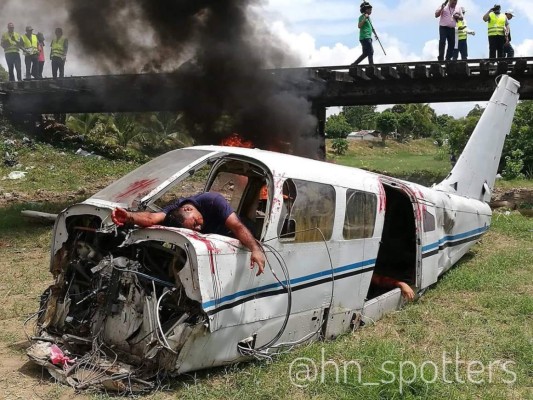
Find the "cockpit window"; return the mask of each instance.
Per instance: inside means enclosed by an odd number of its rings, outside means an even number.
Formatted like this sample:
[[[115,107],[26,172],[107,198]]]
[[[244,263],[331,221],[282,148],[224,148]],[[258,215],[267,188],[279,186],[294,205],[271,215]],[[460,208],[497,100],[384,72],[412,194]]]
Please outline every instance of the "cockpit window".
[[[138,201],[165,182],[174,178],[177,173],[184,172],[212,152],[204,150],[190,149],[179,149],[165,154],[136,169],[91,197],[95,199],[125,204],[131,206]]]

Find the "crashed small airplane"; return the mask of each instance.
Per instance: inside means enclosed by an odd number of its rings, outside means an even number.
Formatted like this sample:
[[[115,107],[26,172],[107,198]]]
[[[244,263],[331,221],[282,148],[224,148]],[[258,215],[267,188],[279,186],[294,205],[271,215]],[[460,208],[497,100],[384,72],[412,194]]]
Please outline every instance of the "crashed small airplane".
[[[518,99],[519,83],[508,76],[502,76],[489,104],[458,161],[444,181],[430,188],[366,171],[268,151],[222,146],[199,146],[172,151],[140,167],[83,202],[61,212],[55,222],[50,267],[55,282],[43,293],[28,354],[31,360],[47,369],[53,377],[78,389],[99,388],[129,391],[151,390],[162,375],[171,376],[257,357],[267,357],[296,345],[335,337],[400,307],[404,301],[399,288],[379,288],[372,283],[373,273],[406,282],[419,296],[460,259],[489,228],[491,219],[490,199],[505,138],[509,132]],[[200,191],[222,193],[239,216],[253,223],[252,233],[264,249],[267,261],[266,272],[258,277],[250,267],[250,252],[237,240],[229,237],[158,225],[146,228],[136,226],[116,227],[110,215],[117,206],[134,210],[158,211],[171,200]]]

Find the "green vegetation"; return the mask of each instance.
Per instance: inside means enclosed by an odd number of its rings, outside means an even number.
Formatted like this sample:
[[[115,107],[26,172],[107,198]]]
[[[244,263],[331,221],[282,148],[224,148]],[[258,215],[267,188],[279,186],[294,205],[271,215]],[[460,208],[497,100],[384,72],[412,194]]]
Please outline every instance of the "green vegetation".
[[[5,81],[7,81],[9,77],[8,72],[8,70],[7,72],[1,64],[0,67],[0,82]]]
[[[328,138],[345,138],[352,130],[351,126],[347,121],[343,114],[334,115],[329,117],[327,122],[326,127],[325,133]]]
[[[496,214],[490,231],[466,258],[447,274],[418,301],[372,325],[330,341],[311,344],[275,358],[275,362],[257,361],[199,372],[164,382],[164,389],[149,395],[145,399],[166,400],[178,398],[258,398],[443,399],[526,399],[532,395],[531,361],[533,357],[531,317],[533,313],[531,276],[533,272],[533,225],[532,220],[513,212],[511,215]],[[0,151],[12,153],[20,165],[15,167],[0,166],[0,176],[6,176],[14,170],[27,171],[26,177],[20,180],[0,180],[0,198],[4,201],[0,218],[0,287],[2,306],[0,310],[0,350],[4,367],[0,391],[6,398],[31,398],[36,391],[42,399],[70,398],[111,399],[111,394],[76,394],[68,387],[57,384],[39,369],[25,366],[23,321],[38,308],[39,296],[53,280],[48,270],[50,253],[51,227],[20,217],[21,209],[56,213],[68,205],[87,197],[103,186],[140,164],[133,161],[115,161],[75,155],[72,149],[58,150],[48,144],[24,144],[20,134],[12,134],[16,144],[6,144],[4,136],[0,141]],[[346,155],[333,157],[335,162],[404,177],[426,174],[431,182],[446,174],[450,168],[448,155],[428,137],[401,143],[392,140],[382,143],[348,141]],[[296,376],[302,378],[303,357],[312,361],[308,365],[314,381],[293,383]],[[532,180],[500,181],[501,188],[533,187]],[[466,382],[468,371],[466,362],[475,362],[476,380],[483,383]],[[431,362],[437,366],[440,375],[430,384],[420,376],[423,365],[426,379],[433,377]],[[140,146],[144,142],[139,137],[139,142],[129,142],[128,146]],[[11,204],[3,197],[8,193],[15,197]],[[89,132],[98,124],[87,121]],[[175,129],[169,128],[165,137],[171,136]],[[328,141],[329,155],[334,141]],[[444,371],[443,356],[449,363]],[[456,353],[462,363],[456,364]],[[338,380],[335,365],[339,367]],[[514,383],[505,383],[515,377]]]
[[[448,115],[436,115],[435,111],[427,104],[399,104],[380,112],[376,112],[376,106],[365,106],[343,107],[341,114],[329,116],[326,122],[326,131],[331,138],[343,137],[344,132],[357,131],[365,129],[377,129],[381,131],[383,141],[392,134],[398,142],[407,142],[412,139],[431,138],[439,144],[439,160],[448,160],[452,153],[458,158],[466,144],[481,116],[484,109],[477,104],[464,118],[456,119]],[[506,179],[518,179],[522,174],[529,178],[533,177],[533,111],[533,101],[523,101],[518,104],[510,135],[506,141],[500,169],[505,172]],[[391,171],[390,165],[380,163],[377,169],[384,168]],[[405,170],[401,166],[398,170]],[[521,154],[515,151],[520,150]],[[349,129],[346,124],[350,125]]]
[[[531,220],[516,214],[496,214],[490,231],[468,256],[446,275],[419,300],[371,325],[331,341],[314,343],[275,358],[274,362],[258,361],[204,371],[163,382],[166,388],[144,398],[157,400],[183,399],[260,398],[423,399],[526,399],[531,393],[532,327],[533,303],[531,282],[533,250],[531,246],[533,224]],[[4,296],[0,320],[0,345],[6,349],[3,357],[21,358],[24,350],[14,345],[24,339],[21,329],[23,320],[37,308],[39,295],[51,280],[48,270],[50,227],[28,222],[20,218],[20,211],[26,204],[5,208],[0,219],[0,268],[4,278],[0,287],[9,297]],[[72,397],[73,390],[42,378],[40,369],[33,374],[4,376],[5,394],[20,393],[18,386],[33,387],[38,383],[40,398]],[[83,393],[77,396],[87,399],[113,399],[112,395]],[[53,204],[40,209],[53,212],[59,210],[63,204]],[[468,381],[468,368],[478,372]],[[308,370],[311,380],[302,380]]]
[[[46,198],[47,194],[56,193],[60,196],[68,193],[75,192],[90,194],[94,190],[104,187],[115,179],[122,176],[140,164],[134,162],[101,160],[101,157],[76,155],[73,151],[58,151],[49,144],[41,144],[25,145],[18,139],[15,145],[8,146],[0,141],[0,150],[3,155],[7,151],[16,154],[17,167],[9,167],[0,164],[0,178],[6,177],[14,170],[26,172],[25,177],[20,180],[5,179],[0,182],[1,191],[6,192],[18,191],[22,190],[29,194],[34,194],[36,198]]]
[[[431,184],[445,177],[449,171],[451,166],[448,157],[442,158],[439,152],[439,148],[429,139],[417,139],[404,144],[393,141],[387,141],[386,143],[348,140],[348,149],[344,155],[338,156],[331,154],[336,163],[383,173],[387,175],[404,178],[427,184]]]
[[[348,149],[348,142],[346,139],[342,138],[335,138],[337,139],[333,139],[331,146],[333,151],[335,155],[344,155]]]

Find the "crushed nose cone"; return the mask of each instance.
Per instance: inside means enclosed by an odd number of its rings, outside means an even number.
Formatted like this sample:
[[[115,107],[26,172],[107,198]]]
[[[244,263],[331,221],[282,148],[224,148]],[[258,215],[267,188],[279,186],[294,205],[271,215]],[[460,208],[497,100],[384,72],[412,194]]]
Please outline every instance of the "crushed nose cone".
[[[81,215],[68,222],[68,238],[54,256],[51,269],[56,281],[41,295],[41,308],[38,314],[36,334],[27,353],[31,360],[47,369],[54,378],[77,389],[100,389],[128,393],[152,390],[162,376],[175,373],[180,352],[192,335],[207,329],[207,317],[198,303],[187,296],[178,274],[188,261],[185,250],[174,244],[157,241],[146,241],[122,246],[125,236],[118,236],[113,232],[99,232],[100,220],[93,215]]]

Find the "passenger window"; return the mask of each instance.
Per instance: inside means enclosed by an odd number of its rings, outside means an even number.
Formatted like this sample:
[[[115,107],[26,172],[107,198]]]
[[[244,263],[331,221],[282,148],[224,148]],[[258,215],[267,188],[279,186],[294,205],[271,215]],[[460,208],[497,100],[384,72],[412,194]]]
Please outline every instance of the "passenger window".
[[[278,227],[278,234],[282,240],[290,240],[296,242],[315,242],[330,239],[332,235],[335,212],[335,190],[333,186],[319,183],[290,179],[284,182],[283,189],[284,204]]]
[[[377,204],[377,198],[375,194],[348,189],[346,193],[346,211],[343,232],[344,239],[352,239],[369,238],[373,236],[375,224]]]
[[[426,210],[424,210],[423,220],[424,226],[424,232],[428,232],[436,230],[435,229],[435,217],[431,213]]]

